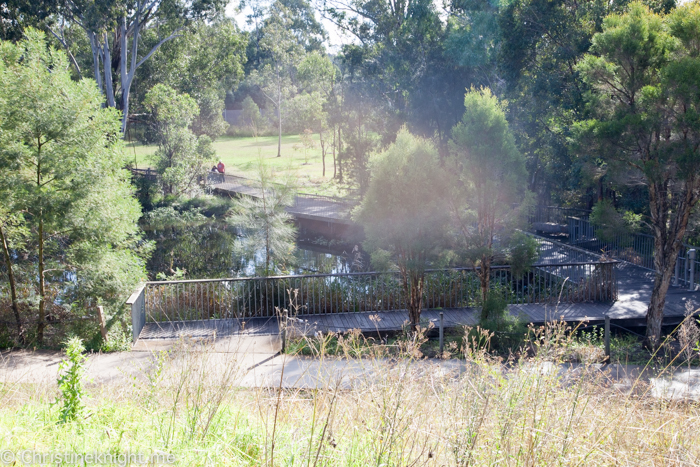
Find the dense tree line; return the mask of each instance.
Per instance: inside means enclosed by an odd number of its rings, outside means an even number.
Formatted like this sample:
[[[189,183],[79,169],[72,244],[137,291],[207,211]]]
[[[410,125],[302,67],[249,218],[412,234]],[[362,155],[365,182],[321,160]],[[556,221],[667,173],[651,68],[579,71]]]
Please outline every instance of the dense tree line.
[[[628,0],[575,2],[569,1],[517,0],[505,3],[476,0],[452,0],[441,7],[430,1],[377,2],[366,0],[333,0],[314,7],[307,0],[247,1],[250,32],[243,32],[223,13],[225,1],[182,2],[177,0],[100,2],[87,4],[70,0],[45,0],[41,2],[2,1],[2,39],[17,40],[27,26],[41,27],[72,60],[74,77],[89,76],[95,78],[107,104],[124,111],[122,129],[132,137],[154,142],[152,114],[143,104],[147,92],[159,82],[194,97],[200,110],[191,125],[194,132],[216,138],[229,127],[221,117],[225,99],[229,105],[241,110],[246,97],[249,110],[240,121],[243,126],[256,128],[250,132],[300,133],[308,129],[321,136],[323,148],[334,168],[328,174],[363,191],[367,188],[369,155],[391,144],[399,128],[406,123],[412,132],[434,139],[442,159],[447,155],[451,129],[462,117],[464,89],[485,86],[507,104],[507,115],[527,164],[528,186],[540,203],[591,207],[602,198],[612,198],[617,207],[644,212],[647,205],[637,202],[645,190],[619,184],[601,159],[579,157],[569,144],[575,122],[588,118],[586,95],[592,90],[577,67],[591,47],[593,35],[602,31],[604,17],[627,9]],[[348,40],[333,55],[326,49],[328,36],[319,18],[329,19]],[[673,1],[647,0],[648,7],[656,13],[666,13],[675,7]]]
[[[443,168],[463,159],[451,172],[463,174],[459,196],[475,196],[490,189],[504,199],[487,195],[476,221],[481,265],[489,265],[494,227],[481,217],[496,198],[501,205],[522,199],[508,190],[514,185],[531,194],[536,203],[588,208],[610,211],[607,219],[631,219],[654,235],[657,278],[649,314],[654,320],[650,339],[658,338],[660,311],[680,245],[693,226],[698,194],[695,110],[700,87],[696,80],[698,5],[694,2],[677,7],[672,0],[614,1],[534,0],[452,0],[439,5],[431,0],[330,0],[314,6],[305,0],[246,1],[250,31],[244,32],[224,14],[225,0],[118,0],[106,2],[5,0],[0,3],[0,38],[18,44],[33,28],[44,29],[49,40],[66,54],[66,68],[76,82],[92,77],[105,107],[121,110],[121,135],[158,143],[163,175],[171,193],[189,193],[195,175],[202,175],[213,156],[209,142],[228,130],[221,113],[226,105],[242,110],[240,122],[253,136],[266,132],[279,136],[277,156],[283,157],[281,139],[283,133],[317,134],[323,155],[324,175],[363,197],[372,192],[373,156],[387,151],[386,161],[398,147],[417,147]],[[502,179],[487,140],[492,131],[506,144],[498,148],[514,179]],[[348,40],[337,50],[328,50],[328,35],[319,19],[329,20]],[[483,126],[466,112],[471,104],[474,112],[495,115],[496,126]],[[18,232],[18,220],[7,215],[6,230]],[[467,243],[474,244],[474,232],[464,232]],[[463,213],[457,205],[452,213],[458,220]],[[481,186],[487,178],[494,186]]]

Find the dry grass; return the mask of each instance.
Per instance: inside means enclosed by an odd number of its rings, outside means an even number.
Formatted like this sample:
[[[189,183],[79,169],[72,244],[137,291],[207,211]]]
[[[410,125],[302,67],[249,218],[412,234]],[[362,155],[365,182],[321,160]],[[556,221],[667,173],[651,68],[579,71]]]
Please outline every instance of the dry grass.
[[[92,385],[88,416],[78,424],[57,425],[56,410],[49,405],[56,392],[53,386],[3,385],[0,394],[0,435],[5,449],[19,449],[126,452],[171,452],[181,465],[346,465],[350,466],[473,465],[696,465],[700,455],[697,433],[700,428],[700,408],[696,403],[652,399],[648,386],[639,380],[621,392],[594,367],[583,366],[565,373],[556,365],[561,337],[554,328],[539,343],[536,357],[515,361],[494,360],[482,349],[482,339],[472,333],[463,350],[464,360],[432,361],[416,359],[421,337],[401,342],[403,358],[386,359],[380,352],[359,360],[353,358],[353,339],[340,340],[346,352],[332,359],[325,354],[326,337],[311,338],[319,363],[305,371],[317,384],[303,389],[281,389],[284,374],[276,374],[271,388],[240,388],[247,369],[231,355],[183,348],[161,356],[144,377],[104,386]],[[346,361],[355,371],[331,372],[322,369]]]

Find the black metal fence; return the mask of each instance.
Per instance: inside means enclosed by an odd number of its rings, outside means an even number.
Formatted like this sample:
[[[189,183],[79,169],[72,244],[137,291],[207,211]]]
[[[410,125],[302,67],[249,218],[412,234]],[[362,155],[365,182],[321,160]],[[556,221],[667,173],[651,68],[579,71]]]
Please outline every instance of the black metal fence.
[[[655,270],[654,259],[654,236],[640,233],[615,235],[611,238],[601,239],[598,235],[598,229],[586,219],[569,217],[569,243],[580,248],[604,254],[609,257],[624,261],[649,270]],[[700,262],[696,252],[696,247],[683,243],[676,263],[673,283],[677,286],[683,286],[695,291],[700,280]]]
[[[551,206],[538,205],[530,207],[528,214],[528,220],[529,224],[544,223],[551,223],[565,225],[568,223],[568,218],[573,216],[574,217],[586,218],[590,215],[590,210],[575,208],[565,208],[557,206]]]
[[[394,272],[366,272],[362,273],[298,275],[286,276],[148,282],[140,293],[142,297],[133,296],[131,302],[139,306],[131,311],[136,333],[147,322],[179,321],[230,318],[273,317],[280,310],[286,309],[303,315],[314,315],[350,312],[379,312],[408,309],[400,275]],[[591,263],[538,264],[521,277],[515,277],[508,266],[496,266],[491,269],[490,285],[491,291],[499,294],[510,304],[572,302],[611,302],[617,298],[617,283],[614,262]],[[470,307],[479,305],[480,283],[474,267],[426,271],[423,295],[423,309]]]

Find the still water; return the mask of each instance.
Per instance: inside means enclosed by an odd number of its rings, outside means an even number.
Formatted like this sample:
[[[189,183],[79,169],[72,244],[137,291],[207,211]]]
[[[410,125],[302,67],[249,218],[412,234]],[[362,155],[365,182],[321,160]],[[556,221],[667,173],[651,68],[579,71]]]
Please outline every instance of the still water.
[[[243,252],[235,246],[246,241],[240,230],[222,221],[209,219],[205,224],[173,228],[168,227],[160,230],[145,228],[147,238],[155,242],[155,249],[147,265],[149,280],[155,280],[159,272],[171,277],[177,269],[185,271],[184,279],[192,279],[255,276],[256,270],[266,263],[264,251],[250,252]],[[284,268],[277,270],[281,274],[343,273],[367,270],[368,260],[360,250],[359,246],[321,238],[316,238],[297,243],[293,258]]]

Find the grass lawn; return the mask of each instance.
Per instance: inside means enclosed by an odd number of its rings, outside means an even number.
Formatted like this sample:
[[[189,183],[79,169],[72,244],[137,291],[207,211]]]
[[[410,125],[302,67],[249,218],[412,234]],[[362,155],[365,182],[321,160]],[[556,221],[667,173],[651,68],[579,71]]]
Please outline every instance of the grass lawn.
[[[328,154],[326,158],[326,176],[323,178],[322,158],[318,135],[312,135],[317,146],[305,154],[299,135],[284,135],[282,140],[281,152],[283,157],[276,157],[278,140],[277,136],[249,137],[238,137],[224,136],[217,138],[213,145],[217,155],[225,164],[227,173],[249,177],[255,177],[255,162],[261,157],[278,172],[291,172],[296,174],[301,192],[341,196],[345,194],[346,187],[339,186],[332,180],[333,174],[333,161],[332,154]],[[138,143],[130,143],[127,148],[134,156],[137,167],[144,168],[152,165],[149,156],[156,152],[157,146],[153,145],[142,145]]]
[[[317,366],[295,370],[295,376],[319,382],[309,388],[243,387],[238,381],[253,380],[248,361],[239,354],[215,354],[213,347],[188,348],[184,342],[169,352],[161,352],[139,377],[128,376],[59,389],[51,380],[44,383],[0,383],[0,464],[27,465],[12,460],[24,452],[87,455],[95,452],[118,456],[172,456],[172,466],[325,466],[329,467],[404,466],[671,466],[698,465],[700,446],[696,437],[700,427],[700,407],[693,401],[652,398],[650,385],[643,378],[617,388],[594,366],[581,366],[566,373],[556,371],[562,335],[541,342],[534,357],[505,362],[466,344],[462,359],[442,362],[423,360],[415,351],[424,340],[409,338],[396,343],[399,350],[391,359],[377,347],[356,359],[357,349],[366,345],[356,332],[335,340],[336,356],[327,355],[323,338],[315,340]],[[60,411],[75,399],[87,406],[75,412],[75,419],[62,424]],[[372,377],[354,377],[346,365]],[[69,460],[61,465],[86,465]],[[156,460],[147,465],[164,465]]]

